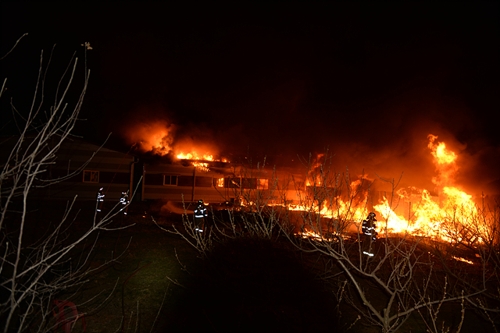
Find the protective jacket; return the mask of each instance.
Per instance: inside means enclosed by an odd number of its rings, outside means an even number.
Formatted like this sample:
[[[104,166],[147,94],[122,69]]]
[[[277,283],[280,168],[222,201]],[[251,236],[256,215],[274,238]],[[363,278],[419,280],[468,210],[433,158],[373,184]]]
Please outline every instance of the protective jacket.
[[[198,218],[202,218],[207,217],[208,213],[207,209],[204,204],[198,204],[198,205],[194,211],[194,217],[198,219]]]
[[[375,229],[376,227],[376,222],[375,213],[370,213],[367,218],[363,221],[362,226],[362,230],[363,234],[367,236],[371,236],[372,240],[376,240],[377,233]]]

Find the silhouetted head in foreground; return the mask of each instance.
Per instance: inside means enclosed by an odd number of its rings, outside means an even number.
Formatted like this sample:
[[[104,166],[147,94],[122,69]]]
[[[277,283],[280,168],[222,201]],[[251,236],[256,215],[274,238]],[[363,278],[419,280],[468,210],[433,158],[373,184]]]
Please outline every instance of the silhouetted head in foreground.
[[[327,290],[315,276],[299,262],[292,251],[281,248],[271,241],[251,238],[242,238],[229,241],[215,248],[208,258],[203,261],[194,274],[180,305],[172,329],[176,331],[195,332],[336,332],[335,307],[332,292]]]

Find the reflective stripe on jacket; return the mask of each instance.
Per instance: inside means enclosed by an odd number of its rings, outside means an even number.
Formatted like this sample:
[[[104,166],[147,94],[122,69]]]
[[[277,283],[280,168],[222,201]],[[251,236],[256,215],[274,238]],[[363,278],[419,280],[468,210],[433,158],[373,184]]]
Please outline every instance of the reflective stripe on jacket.
[[[207,208],[203,206],[204,207],[198,206],[194,211],[194,217],[197,218],[202,218],[207,216]]]

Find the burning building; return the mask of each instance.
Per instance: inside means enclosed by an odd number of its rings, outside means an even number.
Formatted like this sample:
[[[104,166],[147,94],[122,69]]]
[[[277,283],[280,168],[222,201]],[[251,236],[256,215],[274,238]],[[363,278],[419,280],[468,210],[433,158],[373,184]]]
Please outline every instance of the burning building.
[[[265,197],[266,203],[276,203],[283,199],[283,193],[289,202],[297,202],[295,190],[288,189],[288,184],[291,180],[288,172],[282,170],[278,172],[283,176],[278,178],[276,170],[264,168],[251,168],[226,161],[179,159],[174,161],[164,160],[153,163],[144,163],[144,180],[142,188],[142,200],[161,200],[178,202],[182,201],[191,202],[202,199],[206,202],[213,203],[231,202],[245,205]]]
[[[415,235],[444,238],[459,237],[452,229],[459,225],[462,231],[473,229],[479,215],[493,211],[499,204],[494,201],[488,202],[476,193],[470,194],[470,189],[462,186],[460,153],[431,133],[427,133],[427,142],[422,134],[416,141],[418,153],[410,159],[417,166],[406,164],[400,165],[414,172],[402,181],[397,179],[386,179],[380,176],[380,169],[357,173],[347,170],[336,172],[331,161],[336,157],[322,154],[297,167],[251,165],[222,158],[217,147],[209,137],[200,134],[177,137],[173,130],[174,126],[168,123],[164,126],[141,124],[129,141],[139,140],[143,144],[134,146],[143,152],[159,158],[149,160],[144,163],[141,193],[142,200],[184,201],[191,202],[201,199],[209,203],[233,202],[243,205],[280,205],[295,211],[314,212],[325,218],[348,221],[362,221],[370,211],[375,211],[379,217],[378,233],[411,233]],[[382,173],[389,174],[399,166],[388,164],[389,169]],[[479,230],[484,233],[488,225]],[[137,137],[141,132],[145,138]],[[425,171],[414,171],[425,167]]]
[[[284,196],[274,191],[273,181],[276,181],[276,174],[279,173],[279,185],[275,184],[282,191],[287,191],[286,200],[295,201],[295,191],[287,186],[289,175],[283,170],[277,171],[269,167],[249,166],[244,163],[231,161],[220,154],[218,146],[210,135],[197,130],[182,134],[179,128],[164,120],[151,119],[130,123],[122,133],[135,152],[143,161],[143,180],[141,190],[141,200],[157,200],[179,202],[183,201],[190,202],[201,199],[209,203],[236,202],[244,204],[254,200],[256,195],[264,197],[270,202],[276,202]],[[304,178],[295,174],[295,179]]]

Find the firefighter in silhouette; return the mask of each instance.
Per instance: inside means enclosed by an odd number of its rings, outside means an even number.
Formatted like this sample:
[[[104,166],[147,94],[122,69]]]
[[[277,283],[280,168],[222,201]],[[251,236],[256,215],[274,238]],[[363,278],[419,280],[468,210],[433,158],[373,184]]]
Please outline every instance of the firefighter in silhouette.
[[[208,215],[208,212],[206,207],[203,202],[203,200],[199,200],[195,209],[194,210],[195,230],[199,232],[203,232],[203,228],[205,227],[205,219]]]
[[[363,239],[362,244],[363,254],[364,254],[370,257],[374,257],[373,248],[373,243],[376,241],[377,233],[375,229],[376,227],[376,215],[374,212],[370,212],[368,216],[362,223],[362,227]]]

